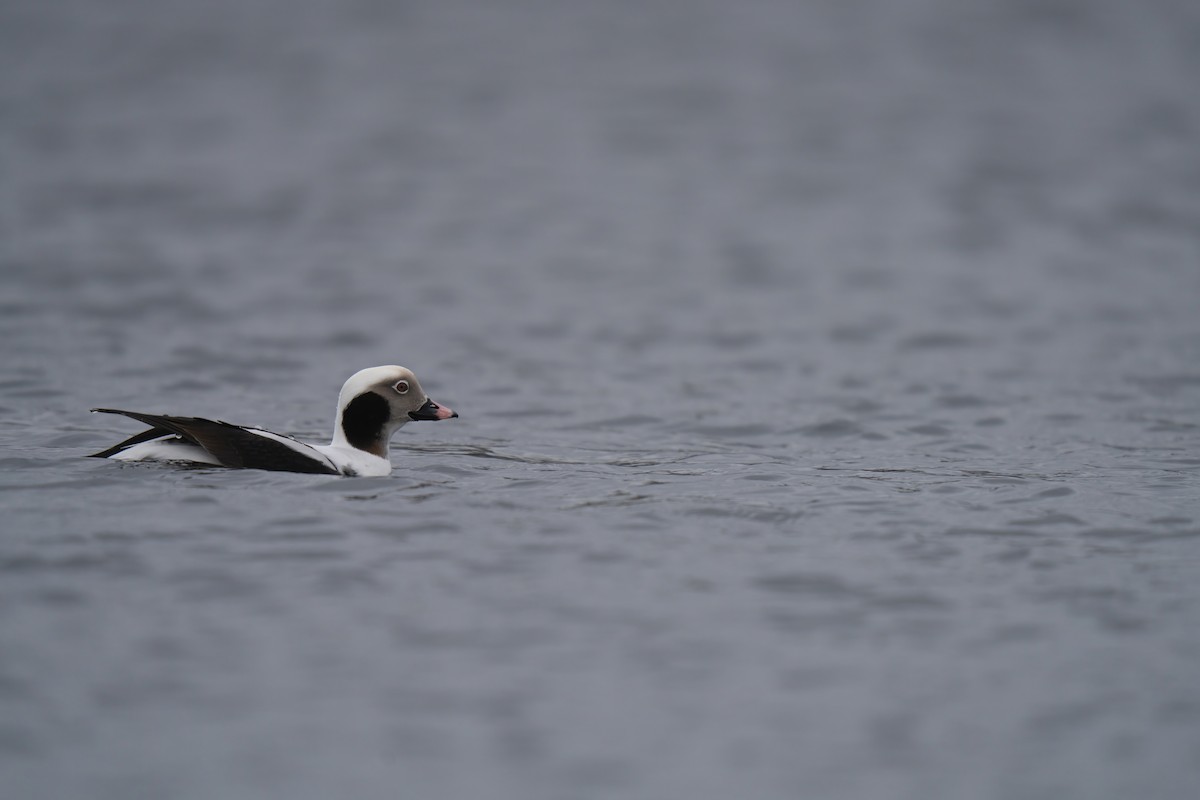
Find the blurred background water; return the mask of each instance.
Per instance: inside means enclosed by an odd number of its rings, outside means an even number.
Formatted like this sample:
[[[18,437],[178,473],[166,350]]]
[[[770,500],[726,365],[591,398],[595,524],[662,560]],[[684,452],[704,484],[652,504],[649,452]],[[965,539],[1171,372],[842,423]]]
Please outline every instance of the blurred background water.
[[[5,798],[1186,798],[1200,782],[1200,9],[1186,0],[967,0],[546,2],[282,0],[3,0],[0,5],[0,766]],[[91,405],[213,416],[327,441],[338,387],[357,368],[404,363],[462,419],[399,432],[388,479],[360,479],[130,465],[81,458],[136,431],[128,421],[88,416]]]

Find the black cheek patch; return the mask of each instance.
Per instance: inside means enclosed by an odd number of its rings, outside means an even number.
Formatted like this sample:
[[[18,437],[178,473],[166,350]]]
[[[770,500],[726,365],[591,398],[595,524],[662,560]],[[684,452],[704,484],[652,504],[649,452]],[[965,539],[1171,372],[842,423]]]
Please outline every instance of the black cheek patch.
[[[341,426],[346,439],[353,447],[370,452],[378,448],[378,444],[382,438],[383,430],[390,417],[390,408],[388,402],[378,394],[368,391],[356,397],[348,404],[343,413]]]

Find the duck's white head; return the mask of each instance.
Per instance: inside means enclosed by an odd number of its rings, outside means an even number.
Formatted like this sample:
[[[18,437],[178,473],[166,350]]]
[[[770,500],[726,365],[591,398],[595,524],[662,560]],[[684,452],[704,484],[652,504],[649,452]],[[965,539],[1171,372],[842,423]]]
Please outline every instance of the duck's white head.
[[[345,382],[339,395],[332,446],[350,447],[370,453],[381,458],[387,458],[390,438],[396,430],[411,420],[441,420],[459,416],[450,408],[436,404],[425,394],[416,377],[410,370],[400,366],[390,365],[364,369],[356,373]]]

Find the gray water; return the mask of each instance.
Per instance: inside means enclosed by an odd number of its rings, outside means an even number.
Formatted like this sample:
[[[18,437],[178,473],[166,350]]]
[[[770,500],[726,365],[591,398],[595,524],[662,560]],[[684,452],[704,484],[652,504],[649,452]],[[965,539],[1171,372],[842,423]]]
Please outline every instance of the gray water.
[[[377,2],[5,0],[0,7],[0,792],[6,798],[1087,798],[1191,798],[1200,779],[1200,19],[1191,0],[1008,2]],[[409,425],[396,436],[391,477],[360,479],[118,463],[81,457],[140,429],[128,420],[88,415],[93,405],[211,416],[328,441],[336,391],[353,370],[385,362],[408,365],[461,419]]]

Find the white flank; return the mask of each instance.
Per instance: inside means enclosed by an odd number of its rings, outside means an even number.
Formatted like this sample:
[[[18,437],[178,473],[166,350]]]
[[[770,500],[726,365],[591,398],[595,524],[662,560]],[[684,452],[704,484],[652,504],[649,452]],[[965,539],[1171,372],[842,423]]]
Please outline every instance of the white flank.
[[[111,456],[111,459],[125,461],[166,461],[191,462],[215,466],[222,466],[216,458],[199,446],[178,438],[167,438],[136,444]]]
[[[378,457],[370,453],[349,446],[331,445],[313,445],[312,448],[320,453],[344,475],[369,477],[385,476],[391,473],[392,467],[390,460]]]

